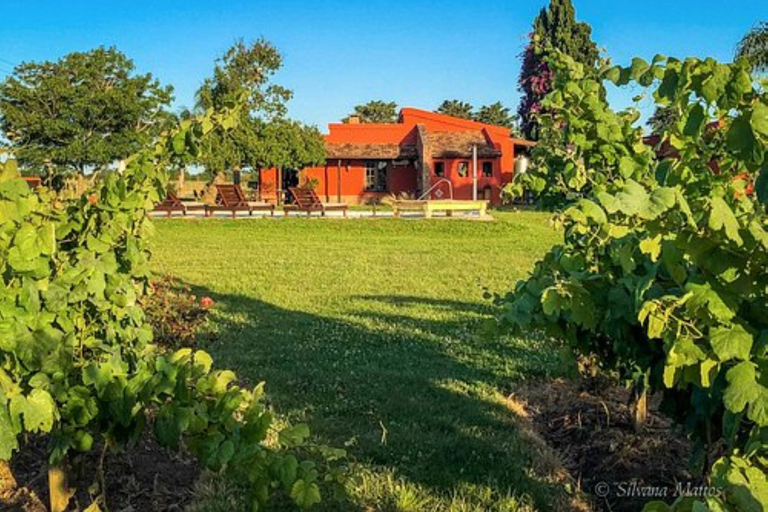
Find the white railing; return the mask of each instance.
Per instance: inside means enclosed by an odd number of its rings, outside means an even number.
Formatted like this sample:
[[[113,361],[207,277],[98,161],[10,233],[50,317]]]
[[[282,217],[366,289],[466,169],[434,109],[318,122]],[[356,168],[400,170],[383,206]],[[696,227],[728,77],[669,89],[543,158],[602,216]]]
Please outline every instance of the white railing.
[[[453,200],[453,192],[452,183],[446,178],[442,178],[434,183],[425,193],[420,196],[417,200],[421,200],[428,196],[435,188],[443,182],[447,183],[450,193],[450,199]]]

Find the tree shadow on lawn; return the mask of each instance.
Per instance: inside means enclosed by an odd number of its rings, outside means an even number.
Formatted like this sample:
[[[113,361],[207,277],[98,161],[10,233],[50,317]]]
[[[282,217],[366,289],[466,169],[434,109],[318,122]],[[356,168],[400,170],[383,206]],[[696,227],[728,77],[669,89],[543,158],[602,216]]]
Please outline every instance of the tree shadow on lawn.
[[[192,284],[198,294],[212,297],[217,303],[216,321],[221,333],[218,341],[206,348],[215,356],[218,366],[231,368],[252,384],[264,379],[268,396],[280,414],[292,421],[307,421],[317,441],[348,450],[352,459],[374,469],[391,468],[409,481],[431,489],[447,500],[461,486],[488,487],[504,495],[510,492],[539,509],[549,510],[555,502],[565,503],[565,482],[554,483],[553,473],[559,471],[547,449],[522,423],[514,410],[494,388],[504,375],[486,367],[490,357],[542,361],[541,350],[521,344],[500,354],[501,343],[491,343],[477,349],[473,357],[471,345],[457,354],[438,341],[460,327],[461,320],[379,314],[375,311],[355,311],[352,317],[379,321],[374,329],[353,321],[329,318],[283,308],[246,296],[221,294]],[[488,312],[476,304],[453,301],[394,296],[369,296],[356,299],[384,304],[385,309],[398,304],[425,308],[452,309],[455,317]],[[536,373],[536,364],[531,364],[523,372]]]

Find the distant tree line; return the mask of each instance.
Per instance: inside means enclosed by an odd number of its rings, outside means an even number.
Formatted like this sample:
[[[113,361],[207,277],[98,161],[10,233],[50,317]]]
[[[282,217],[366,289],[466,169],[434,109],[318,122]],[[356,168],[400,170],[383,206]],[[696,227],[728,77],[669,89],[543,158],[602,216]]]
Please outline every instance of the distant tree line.
[[[272,82],[272,77],[282,64],[282,58],[277,49],[266,40],[260,39],[250,44],[238,40],[215,64],[213,73],[197,91],[195,108],[174,113],[169,108],[173,98],[173,87],[163,85],[150,73],[137,73],[134,62],[114,47],[71,53],[56,61],[21,63],[0,85],[0,130],[7,140],[6,144],[25,172],[49,177],[77,173],[81,174],[118,167],[121,160],[150,144],[175,122],[209,110],[222,109],[237,102],[245,104],[239,124],[232,130],[216,129],[205,138],[199,156],[186,156],[180,167],[195,166],[201,168],[209,178],[220,172],[271,167],[300,168],[324,161],[325,155],[323,140],[319,130],[286,117],[286,103],[292,96],[292,91]]]

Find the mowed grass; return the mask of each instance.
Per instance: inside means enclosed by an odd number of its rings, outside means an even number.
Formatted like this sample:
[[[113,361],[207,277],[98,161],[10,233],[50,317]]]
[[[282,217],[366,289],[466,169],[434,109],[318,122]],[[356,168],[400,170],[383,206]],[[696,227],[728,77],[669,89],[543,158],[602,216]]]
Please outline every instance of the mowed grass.
[[[551,510],[565,489],[534,469],[542,456],[505,398],[511,385],[522,379],[563,373],[556,350],[535,339],[485,339],[478,332],[493,308],[483,297],[483,288],[507,292],[560,237],[549,225],[547,214],[528,212],[495,212],[496,222],[457,220],[336,219],[156,220],[153,267],[157,273],[170,273],[216,301],[215,320],[221,339],[209,347],[219,366],[233,369],[249,384],[266,381],[269,398],[280,415],[293,422],[308,422],[316,441],[347,449],[356,474],[345,503],[327,502],[319,510]],[[200,510],[230,509],[216,494],[229,492],[223,483],[224,488],[204,490]]]

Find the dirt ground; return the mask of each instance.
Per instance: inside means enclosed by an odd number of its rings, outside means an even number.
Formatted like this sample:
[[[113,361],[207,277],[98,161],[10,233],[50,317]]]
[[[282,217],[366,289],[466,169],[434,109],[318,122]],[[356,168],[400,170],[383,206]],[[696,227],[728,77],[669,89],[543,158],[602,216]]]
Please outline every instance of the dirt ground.
[[[637,511],[654,498],[647,496],[651,489],[667,489],[670,497],[677,483],[694,481],[687,468],[692,447],[685,436],[665,417],[659,413],[656,401],[650,399],[647,425],[635,431],[629,391],[617,385],[603,382],[554,380],[556,381],[528,383],[516,389],[513,398],[522,403],[534,429],[559,456],[564,466],[572,476],[582,492],[586,494],[595,510],[616,512]]]
[[[199,473],[197,465],[188,457],[163,448],[150,439],[144,439],[128,452],[108,454],[105,458],[105,478],[107,490],[106,496],[108,509],[112,512],[181,511],[192,497],[192,490]],[[45,439],[33,439],[14,457],[12,468],[16,483],[16,491],[0,492],[0,510],[18,512],[45,512],[48,501],[46,453]],[[70,511],[84,511],[92,503],[91,492],[98,494],[98,474],[100,452],[95,450],[87,454],[71,459],[70,486],[78,489],[70,504]]]
[[[652,498],[639,496],[646,487],[674,489],[677,482],[694,482],[687,469],[692,445],[657,409],[656,403],[651,399],[647,425],[636,432],[628,390],[606,382],[556,380],[547,382],[531,382],[517,387],[509,398],[516,403],[516,412],[525,416],[534,435],[543,440],[587,500],[586,506],[596,511],[625,512],[640,510]],[[128,452],[108,454],[104,460],[107,507],[113,512],[180,511],[192,500],[194,485],[201,471],[190,457],[163,448],[147,437]],[[48,501],[46,451],[45,439],[31,439],[13,461],[12,468],[16,483],[11,483],[0,467],[0,510],[18,512],[45,512]],[[98,495],[99,450],[72,459],[71,483],[77,490],[69,508],[73,511],[82,511],[93,502],[91,495]]]

